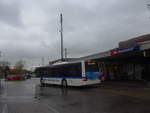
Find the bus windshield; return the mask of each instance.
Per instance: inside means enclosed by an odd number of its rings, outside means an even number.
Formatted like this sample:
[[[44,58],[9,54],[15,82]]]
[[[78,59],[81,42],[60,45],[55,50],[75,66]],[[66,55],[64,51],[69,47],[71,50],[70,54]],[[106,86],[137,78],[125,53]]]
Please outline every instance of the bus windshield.
[[[85,71],[88,72],[98,72],[99,71],[98,66],[98,64],[94,62],[86,62],[85,65]]]

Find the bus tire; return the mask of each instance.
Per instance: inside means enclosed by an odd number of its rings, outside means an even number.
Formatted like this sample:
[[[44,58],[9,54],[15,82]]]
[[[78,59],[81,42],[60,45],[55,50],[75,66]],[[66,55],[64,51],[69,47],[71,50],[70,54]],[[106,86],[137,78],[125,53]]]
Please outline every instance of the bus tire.
[[[65,88],[67,87],[67,82],[64,78],[62,81],[62,87]]]
[[[41,86],[45,86],[45,84],[42,80],[41,78],[40,81]]]

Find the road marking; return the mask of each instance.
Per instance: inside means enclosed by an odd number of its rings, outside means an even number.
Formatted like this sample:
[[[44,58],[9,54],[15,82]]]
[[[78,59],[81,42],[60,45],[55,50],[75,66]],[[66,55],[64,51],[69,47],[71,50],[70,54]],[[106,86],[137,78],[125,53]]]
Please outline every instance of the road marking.
[[[49,105],[50,104],[44,103],[49,109],[55,113],[61,113],[59,112]]]
[[[6,104],[4,104],[2,108],[2,113],[8,113],[8,105]]]
[[[5,82],[3,80],[3,91],[1,97],[3,98],[7,97],[7,88]]]

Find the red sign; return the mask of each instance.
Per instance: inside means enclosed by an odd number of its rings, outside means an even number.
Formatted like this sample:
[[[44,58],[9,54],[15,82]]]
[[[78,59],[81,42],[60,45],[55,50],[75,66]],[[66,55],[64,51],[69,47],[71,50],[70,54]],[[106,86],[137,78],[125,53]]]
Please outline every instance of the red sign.
[[[149,50],[145,50],[143,54],[144,54],[144,57],[150,57],[150,51]]]
[[[118,51],[116,50],[112,50],[111,52],[110,50],[110,55],[113,56],[117,55],[118,53]]]

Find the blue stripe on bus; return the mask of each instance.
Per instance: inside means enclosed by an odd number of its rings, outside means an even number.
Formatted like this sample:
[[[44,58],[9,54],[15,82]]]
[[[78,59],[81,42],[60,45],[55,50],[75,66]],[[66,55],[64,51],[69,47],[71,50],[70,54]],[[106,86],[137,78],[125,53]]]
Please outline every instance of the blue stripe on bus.
[[[45,78],[59,78],[72,79],[81,79],[83,77],[71,77],[59,76],[48,76],[44,75],[40,77]],[[38,78],[40,78],[39,76]]]

